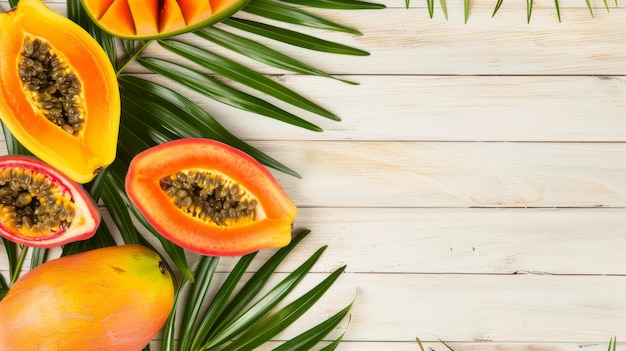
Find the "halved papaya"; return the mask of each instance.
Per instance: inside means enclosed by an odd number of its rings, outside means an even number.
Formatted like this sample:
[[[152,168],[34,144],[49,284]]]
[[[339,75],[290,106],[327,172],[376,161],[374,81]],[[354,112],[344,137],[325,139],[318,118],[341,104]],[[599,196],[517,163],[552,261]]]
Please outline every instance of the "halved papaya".
[[[115,159],[120,116],[120,97],[118,83],[112,63],[94,38],[72,21],[48,8],[39,0],[21,0],[16,8],[0,15],[0,46],[2,50],[0,57],[0,119],[17,140],[33,154],[64,173],[76,182],[86,183]]]
[[[218,22],[230,16],[245,6],[250,0],[81,0],[88,15],[104,30],[117,37],[131,39],[152,39],[171,36],[195,30]]]
[[[237,256],[268,248],[281,247],[290,243],[292,224],[297,214],[297,208],[267,169],[246,153],[217,141],[200,138],[185,138],[161,144],[139,153],[130,163],[125,185],[128,196],[137,209],[152,226],[166,238],[182,247],[201,254],[217,256]]]
[[[0,156],[0,236],[19,244],[42,248],[51,248],[75,241],[87,239],[94,234],[100,223],[101,217],[98,207],[91,197],[77,184],[55,169],[43,162],[33,157],[25,156],[9,156]]]

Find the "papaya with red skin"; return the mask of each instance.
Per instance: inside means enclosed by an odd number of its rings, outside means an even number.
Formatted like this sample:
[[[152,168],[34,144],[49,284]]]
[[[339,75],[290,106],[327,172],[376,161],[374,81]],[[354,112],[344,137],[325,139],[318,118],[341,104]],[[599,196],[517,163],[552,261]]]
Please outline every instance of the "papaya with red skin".
[[[218,256],[237,256],[268,248],[282,247],[290,243],[292,225],[297,213],[297,208],[269,171],[255,159],[240,150],[214,140],[199,138],[185,138],[157,145],[136,155],[130,163],[125,184],[127,195],[140,214],[165,238],[182,247],[200,254]]]
[[[59,246],[70,242],[87,239],[94,235],[101,221],[101,216],[97,205],[91,197],[85,190],[62,173],[43,162],[33,157],[8,155],[0,157],[0,236],[19,244],[41,248],[49,248]]]

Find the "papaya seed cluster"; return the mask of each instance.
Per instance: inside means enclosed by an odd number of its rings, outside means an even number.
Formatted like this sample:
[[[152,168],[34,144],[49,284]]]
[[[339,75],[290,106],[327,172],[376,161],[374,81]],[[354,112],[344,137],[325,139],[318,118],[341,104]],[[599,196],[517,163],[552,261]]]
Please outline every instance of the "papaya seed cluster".
[[[16,229],[20,235],[32,237],[68,228],[75,215],[75,205],[70,196],[63,193],[58,185],[54,184],[49,176],[28,169],[18,168],[5,168],[0,170],[0,222],[6,227]]]
[[[18,65],[18,73],[25,89],[50,122],[55,124],[65,131],[71,134],[79,133],[85,122],[81,116],[82,105],[81,90],[81,84],[77,76],[54,50],[51,46],[42,40],[28,35],[24,41],[23,48]]]
[[[237,183],[221,175],[205,171],[192,170],[188,171],[182,171],[172,175],[164,177],[160,180],[161,189],[170,197],[176,207],[196,218],[221,226],[225,226],[254,221],[254,215],[257,201],[251,196]]]

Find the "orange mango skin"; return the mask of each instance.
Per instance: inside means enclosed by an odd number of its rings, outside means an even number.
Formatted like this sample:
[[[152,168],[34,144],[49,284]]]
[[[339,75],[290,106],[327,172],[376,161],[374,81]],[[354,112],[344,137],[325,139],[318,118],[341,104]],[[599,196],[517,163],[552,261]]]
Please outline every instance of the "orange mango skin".
[[[2,51],[0,58],[0,117],[4,124],[20,143],[36,156],[64,173],[73,180],[79,183],[86,183],[92,180],[98,172],[109,165],[115,159],[121,109],[118,81],[112,65],[103,49],[93,37],[74,22],[50,9],[39,0],[21,0],[15,10],[5,13],[0,13],[0,47]],[[21,89],[22,85],[18,72],[18,61],[26,35],[41,37],[65,57],[80,79],[85,99],[85,110],[82,114],[85,119],[85,126],[78,136],[71,135],[52,123],[34,106],[29,98]]]
[[[168,271],[162,272],[159,267],[160,256],[147,248],[137,245],[122,245],[93,250],[49,261],[30,271],[19,279],[0,303],[0,351],[114,351],[139,351],[148,344],[164,324],[173,306],[174,292],[173,283]]]
[[[164,237],[182,247],[200,254],[218,256],[239,256],[263,249],[282,247],[290,243],[292,225],[297,213],[297,208],[269,171],[251,156],[235,148],[217,141],[203,138],[183,138],[155,146],[139,154],[131,161],[126,179],[126,191],[131,201],[150,224]],[[159,179],[188,169],[203,170],[222,174],[237,182],[256,198],[263,211],[263,217],[249,223],[230,226],[220,226],[202,221],[179,210],[160,187]]]

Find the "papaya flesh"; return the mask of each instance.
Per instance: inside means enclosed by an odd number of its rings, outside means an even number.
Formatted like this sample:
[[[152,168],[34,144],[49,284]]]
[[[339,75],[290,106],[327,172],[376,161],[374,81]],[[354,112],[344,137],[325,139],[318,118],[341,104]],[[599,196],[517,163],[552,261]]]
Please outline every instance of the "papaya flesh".
[[[163,326],[173,306],[174,287],[171,277],[158,254],[140,245],[122,245],[93,250],[49,261],[29,271],[14,284],[0,303],[0,351],[32,351],[36,350],[71,351],[79,350],[100,351],[122,350],[127,351],[141,351]]]
[[[282,247],[290,243],[292,224],[297,214],[296,207],[268,170],[246,153],[218,141],[200,138],[185,138],[161,144],[139,153],[130,163],[125,185],[127,194],[136,208],[161,235],[184,248],[200,254],[218,256],[237,256],[257,251],[261,249]]]
[[[104,30],[117,37],[129,39],[153,39],[171,36],[195,30],[218,22],[230,16],[245,6],[249,0],[81,0],[86,11],[96,24]]]
[[[50,248],[74,241],[83,240],[92,237],[100,223],[101,217],[98,207],[91,197],[81,187],[61,173],[43,162],[32,157],[24,156],[2,156],[0,160],[0,236],[19,244],[42,248]]]
[[[112,63],[94,38],[74,22],[50,9],[39,0],[21,0],[14,9],[6,13],[0,13],[0,46],[2,50],[0,57],[0,119],[16,139],[34,155],[61,171],[76,182],[87,183],[115,159],[120,117],[120,97],[118,83]]]

